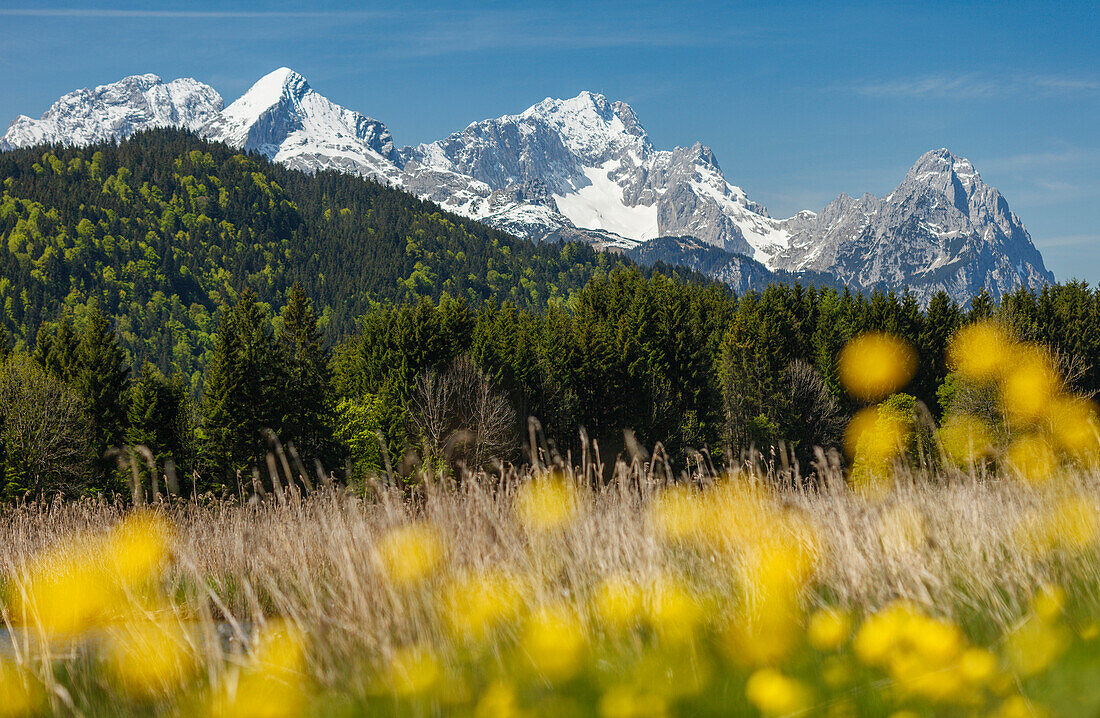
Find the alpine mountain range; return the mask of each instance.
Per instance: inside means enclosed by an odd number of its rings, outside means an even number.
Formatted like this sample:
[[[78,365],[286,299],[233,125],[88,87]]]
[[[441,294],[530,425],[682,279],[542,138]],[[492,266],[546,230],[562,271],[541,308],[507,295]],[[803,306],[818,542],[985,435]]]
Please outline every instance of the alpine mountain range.
[[[16,117],[0,140],[0,151],[43,144],[86,145],[157,127],[180,127],[307,172],[330,169],[367,176],[439,204],[444,209],[534,241],[582,239],[599,247],[626,252],[640,262],[664,261],[694,268],[743,291],[783,278],[848,286],[859,291],[882,289],[910,292],[923,304],[941,289],[963,304],[983,288],[996,298],[1022,287],[1034,289],[1055,281],[1025,227],[996,188],[986,184],[969,161],[944,149],[930,150],[917,160],[898,186],[885,197],[841,195],[819,212],[805,211],[779,220],[725,178],[712,151],[701,143],[671,150],[656,149],[630,106],[587,91],[569,99],[545,99],[520,113],[476,122],[444,139],[398,149],[384,123],[335,104],[312,89],[304,77],[285,67],[260,78],[246,93],[226,107],[217,90],[187,77],[166,83],[149,73],[64,95],[39,119]]]

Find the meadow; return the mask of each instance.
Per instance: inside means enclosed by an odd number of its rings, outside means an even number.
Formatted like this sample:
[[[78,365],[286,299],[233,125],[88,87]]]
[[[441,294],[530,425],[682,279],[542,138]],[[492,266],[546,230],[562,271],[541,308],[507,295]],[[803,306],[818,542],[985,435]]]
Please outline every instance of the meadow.
[[[271,462],[274,491],[244,502],[207,497],[29,502],[0,512],[0,566],[5,634],[0,642],[0,716],[67,715],[299,716],[322,715],[600,716],[817,715],[824,716],[1095,715],[1100,711],[1099,494],[1095,416],[1083,398],[1065,395],[1039,349],[1006,341],[994,325],[979,325],[954,341],[953,367],[995,393],[1003,423],[988,424],[978,415],[957,415],[936,428],[907,422],[886,397],[912,374],[913,356],[887,335],[866,335],[840,361],[845,387],[870,405],[848,425],[848,457],[819,451],[813,466],[793,467],[778,454],[749,454],[718,471],[703,457],[680,475],[639,446],[612,467],[599,467],[588,454],[575,467],[532,444],[532,464],[476,474],[427,474],[400,486],[384,473],[347,487],[319,481],[310,491]]]

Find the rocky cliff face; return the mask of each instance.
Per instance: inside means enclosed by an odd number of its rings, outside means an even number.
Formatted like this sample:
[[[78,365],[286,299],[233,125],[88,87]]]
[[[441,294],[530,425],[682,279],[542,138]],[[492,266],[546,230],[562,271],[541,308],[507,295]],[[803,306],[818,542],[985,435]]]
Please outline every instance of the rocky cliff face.
[[[641,260],[659,259],[691,266],[738,287],[761,284],[781,275],[837,282],[862,290],[881,288],[912,292],[924,301],[941,288],[962,302],[984,287],[996,296],[1023,287],[1035,288],[1054,280],[1023,225],[996,189],[984,183],[970,162],[943,149],[922,155],[895,191],[885,197],[841,195],[818,213],[806,211],[778,220],[726,179],[711,150],[700,143],[671,150],[655,149],[630,105],[587,91],[567,100],[548,98],[520,113],[477,122],[441,140],[397,149],[384,123],[335,104],[312,89],[304,77],[284,67],[265,76],[226,109],[216,91],[193,80],[162,81],[151,74],[63,96],[40,120],[18,117],[0,142],[0,149],[54,142],[85,144],[159,126],[182,126],[233,146],[259,151],[273,160],[304,171],[335,169],[367,176],[395,185],[457,213],[535,240],[583,239],[602,247],[631,250],[662,237],[661,243],[635,253]]]
[[[815,216],[786,222],[790,237],[789,247],[774,258],[773,266],[791,271],[815,270],[832,273],[844,284],[865,288],[907,289],[925,300],[941,288],[956,298],[967,298],[984,288],[996,296],[1023,287],[1036,288],[1054,280],[1026,229],[997,189],[985,184],[971,162],[940,148],[920,157],[894,191],[882,199],[868,194],[858,200],[843,194]]]

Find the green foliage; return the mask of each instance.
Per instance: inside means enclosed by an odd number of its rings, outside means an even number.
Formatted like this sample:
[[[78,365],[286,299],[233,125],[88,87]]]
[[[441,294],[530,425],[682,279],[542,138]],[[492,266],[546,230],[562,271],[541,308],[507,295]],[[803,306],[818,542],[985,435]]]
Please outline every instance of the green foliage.
[[[73,494],[85,489],[88,477],[88,429],[84,405],[76,391],[56,377],[50,375],[33,360],[22,354],[14,354],[0,364],[0,495],[9,499],[55,491]]]
[[[335,455],[332,436],[334,413],[334,395],[329,353],[324,345],[312,304],[305,294],[300,283],[295,283],[289,293],[276,336],[277,358],[283,364],[280,379],[284,386],[280,399],[282,403],[281,436],[292,437],[297,449],[308,465],[316,460],[331,466]]]
[[[193,376],[210,362],[217,308],[249,287],[261,302],[279,309],[296,281],[314,304],[324,338],[331,343],[356,331],[356,319],[378,301],[438,300],[445,294],[478,304],[490,298],[536,309],[574,294],[588,279],[630,262],[617,256],[598,254],[586,245],[534,244],[441,211],[434,205],[369,180],[333,171],[307,175],[176,130],[157,130],[122,141],[86,148],[31,149],[0,153],[0,278],[0,325],[28,344],[44,326],[93,303],[118,320],[120,343],[136,365],[149,361],[165,372]]]
[[[341,399],[336,408],[336,438],[344,448],[351,470],[352,477],[362,477],[369,473],[382,473],[386,468],[382,447],[386,430],[391,428],[387,419],[392,408],[386,400],[386,396],[366,395],[353,399]]]
[[[92,457],[93,462],[99,466],[99,480],[102,488],[109,488],[111,460],[105,456],[108,448],[122,446],[127,423],[127,403],[129,388],[129,368],[108,320],[96,307],[89,314],[76,353],[76,366],[72,374],[72,382],[84,401],[89,423]]]
[[[140,378],[133,384],[129,403],[128,424],[125,436],[125,444],[132,446],[144,445],[150,449],[159,467],[170,461],[179,469],[191,466],[194,456],[194,431],[191,414],[192,410],[187,382],[179,375],[167,377],[149,362],[143,366]]]
[[[279,392],[281,367],[266,313],[251,290],[245,290],[232,308],[223,309],[202,404],[202,430],[205,441],[204,454],[214,475],[226,480],[234,477],[237,471],[247,472],[252,466],[262,466],[269,446],[265,431],[281,429],[281,412],[285,407]]]

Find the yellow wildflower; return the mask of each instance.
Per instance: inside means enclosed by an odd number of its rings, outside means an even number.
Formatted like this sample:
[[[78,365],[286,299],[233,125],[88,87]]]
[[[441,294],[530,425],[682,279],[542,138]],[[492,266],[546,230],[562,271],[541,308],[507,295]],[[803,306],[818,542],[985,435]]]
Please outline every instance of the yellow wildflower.
[[[521,522],[529,531],[536,532],[552,531],[562,527],[572,519],[577,509],[575,491],[574,487],[560,475],[555,474],[549,477],[535,480],[524,484],[517,492],[514,502],[514,508]]]
[[[596,615],[600,617],[605,625],[614,630],[626,630],[638,625],[644,616],[643,593],[641,587],[631,579],[621,574],[617,574],[606,578],[597,591],[594,601]]]
[[[376,548],[376,559],[384,574],[396,585],[405,586],[418,582],[432,573],[442,558],[443,548],[434,529],[426,524],[414,523],[394,528],[380,540]]]
[[[1009,636],[1006,645],[1006,655],[1011,665],[1019,676],[1029,677],[1045,671],[1067,648],[1071,639],[1069,632],[1062,626],[1042,621],[1032,617]]]
[[[629,686],[620,686],[609,688],[601,697],[598,704],[598,711],[601,718],[660,718],[667,715],[667,703],[659,696],[641,692]]]
[[[815,649],[825,652],[837,650],[847,638],[850,628],[850,623],[847,613],[834,609],[824,609],[814,613],[810,618],[807,630],[807,636],[810,643]]]
[[[916,370],[916,356],[910,344],[895,336],[880,332],[868,332],[857,337],[848,343],[839,355],[838,366],[841,383],[853,397],[868,401],[876,401],[896,391],[909,382]]]
[[[304,714],[308,697],[303,674],[305,656],[303,639],[295,629],[280,623],[272,623],[258,636],[251,660],[241,673],[234,689],[228,695],[215,697],[212,714],[229,718],[290,718]]]
[[[1001,389],[1001,397],[1005,412],[1013,420],[1026,422],[1040,418],[1047,410],[1059,389],[1058,377],[1047,355],[1038,347],[1028,347],[1017,355],[1003,377]]]
[[[519,705],[515,690],[511,685],[500,682],[495,682],[488,686],[478,700],[474,710],[474,718],[519,718],[524,715]]]
[[[771,668],[763,668],[752,674],[746,684],[746,696],[751,703],[766,716],[785,716],[808,710],[812,703],[812,693],[804,684]]]
[[[36,715],[42,706],[44,697],[40,688],[24,670],[0,656],[0,718],[21,718],[28,716]]]
[[[438,685],[442,676],[441,664],[433,652],[427,648],[414,646],[398,648],[391,657],[383,674],[383,685],[396,696],[407,697],[427,693]]]
[[[1008,462],[1021,478],[1034,482],[1043,482],[1051,478],[1056,468],[1057,459],[1052,449],[1047,441],[1037,435],[1027,435],[1018,439],[1011,444],[1007,451]]]
[[[527,623],[521,642],[521,649],[526,655],[537,673],[550,681],[558,682],[568,680],[579,670],[585,645],[585,639],[579,619],[568,609],[558,606],[544,606],[532,614]]]
[[[111,627],[107,634],[103,648],[108,667],[120,688],[134,694],[145,694],[170,691],[181,683],[196,667],[186,634],[174,620],[160,622],[139,618]]]
[[[522,595],[519,579],[500,570],[489,570],[479,575],[467,574],[455,578],[444,588],[440,605],[447,625],[456,636],[468,641],[482,641],[498,625],[515,617],[521,609]]]
[[[994,321],[987,320],[968,325],[959,330],[952,339],[948,349],[948,363],[951,368],[967,379],[975,381],[988,381],[996,378],[1008,361],[1014,347],[1014,343],[1000,324]]]

